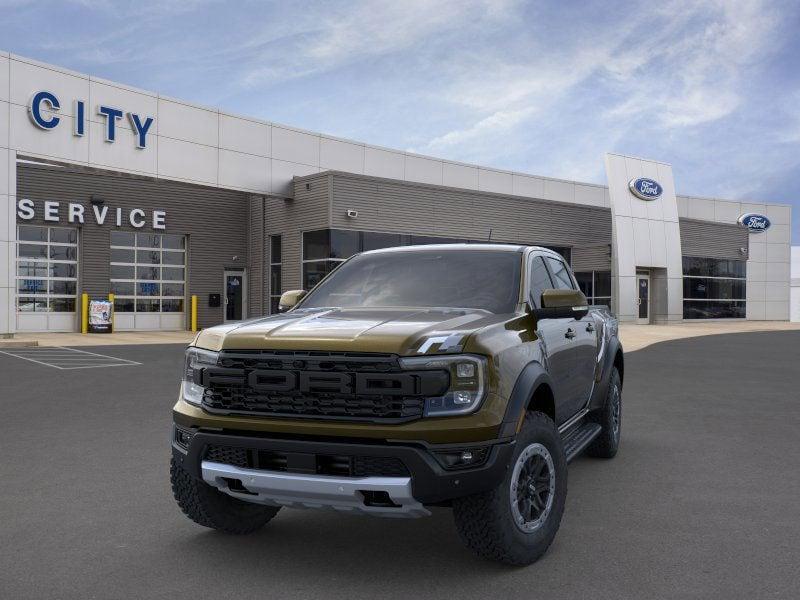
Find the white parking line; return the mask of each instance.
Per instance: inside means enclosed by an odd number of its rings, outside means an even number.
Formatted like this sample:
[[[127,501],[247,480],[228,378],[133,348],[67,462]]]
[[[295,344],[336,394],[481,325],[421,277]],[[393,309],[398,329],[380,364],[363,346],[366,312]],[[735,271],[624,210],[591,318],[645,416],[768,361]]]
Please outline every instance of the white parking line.
[[[51,348],[29,348],[17,350],[10,350],[0,351],[0,353],[38,364],[62,370],[71,370],[75,369],[140,365],[141,363],[134,361],[77,349],[65,347],[53,347]]]

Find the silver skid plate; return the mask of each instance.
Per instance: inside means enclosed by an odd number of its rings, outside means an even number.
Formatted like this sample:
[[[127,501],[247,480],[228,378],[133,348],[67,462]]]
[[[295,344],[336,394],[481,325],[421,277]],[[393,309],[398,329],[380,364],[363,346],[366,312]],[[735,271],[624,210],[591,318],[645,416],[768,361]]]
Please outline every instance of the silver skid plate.
[[[201,467],[203,480],[228,495],[249,502],[298,508],[327,508],[345,512],[368,514],[377,516],[411,518],[431,515],[429,511],[412,497],[410,477],[370,477],[358,478],[276,472],[249,469],[203,460]],[[361,492],[386,492],[396,506],[369,506],[365,504],[365,495]],[[230,489],[231,480],[240,482],[245,491]]]

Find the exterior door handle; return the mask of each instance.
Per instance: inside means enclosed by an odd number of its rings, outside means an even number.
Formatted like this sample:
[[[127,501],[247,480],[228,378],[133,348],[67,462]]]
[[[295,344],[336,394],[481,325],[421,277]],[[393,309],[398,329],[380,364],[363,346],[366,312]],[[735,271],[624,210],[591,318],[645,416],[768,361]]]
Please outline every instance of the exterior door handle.
[[[590,332],[590,333],[595,331],[595,329],[592,323],[588,323],[586,327],[586,332]]]
[[[576,335],[573,329],[571,328],[570,328],[566,331],[565,336],[565,338],[570,339],[571,339],[575,338]]]

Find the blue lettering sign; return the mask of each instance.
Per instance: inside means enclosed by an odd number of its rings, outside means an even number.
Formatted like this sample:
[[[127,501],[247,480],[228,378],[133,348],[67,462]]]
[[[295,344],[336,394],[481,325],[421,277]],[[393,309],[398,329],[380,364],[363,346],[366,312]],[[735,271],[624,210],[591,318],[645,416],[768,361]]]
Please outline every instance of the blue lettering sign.
[[[32,97],[28,109],[31,120],[38,127],[44,130],[52,130],[60,123],[60,117],[52,113],[58,112],[61,107],[59,100],[53,93],[46,91],[38,91]],[[97,106],[97,114],[105,118],[104,134],[106,142],[114,142],[116,138],[116,125],[118,120],[122,118],[125,112],[117,108],[101,105]],[[154,122],[154,117],[142,117],[134,113],[128,113],[135,138],[136,147],[140,149],[146,148],[147,135]],[[75,99],[74,106],[73,135],[80,137],[86,134],[86,104],[83,100]]]
[[[48,120],[42,112],[42,103],[49,105],[49,109],[54,112],[60,110],[60,104],[58,99],[53,93],[46,91],[39,91],[33,95],[30,103],[29,110],[31,118],[35,125],[45,130],[52,129],[57,126],[61,119],[57,116],[51,115]]]
[[[153,117],[147,117],[143,124],[138,114],[133,113],[129,113],[129,117],[137,137],[137,147],[143,150],[146,146],[146,135],[154,121]]]
[[[79,99],[74,102],[74,121],[73,132],[75,136],[83,136],[85,132],[85,103]]]
[[[115,108],[100,105],[97,110],[98,114],[106,117],[105,140],[108,142],[114,142],[116,134],[116,121],[123,116],[123,111]]]

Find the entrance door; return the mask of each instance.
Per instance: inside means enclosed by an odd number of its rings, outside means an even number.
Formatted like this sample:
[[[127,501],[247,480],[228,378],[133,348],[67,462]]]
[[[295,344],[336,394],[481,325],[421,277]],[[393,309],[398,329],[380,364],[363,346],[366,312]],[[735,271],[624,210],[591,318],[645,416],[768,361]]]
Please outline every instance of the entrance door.
[[[637,275],[638,310],[637,323],[642,324],[649,324],[650,320],[649,315],[650,298],[649,289],[649,284],[650,280],[649,275]]]
[[[225,317],[224,321],[238,321],[244,319],[245,309],[245,303],[246,281],[244,272],[240,271],[236,272],[225,271],[224,275],[225,283],[225,297],[224,301]]]

